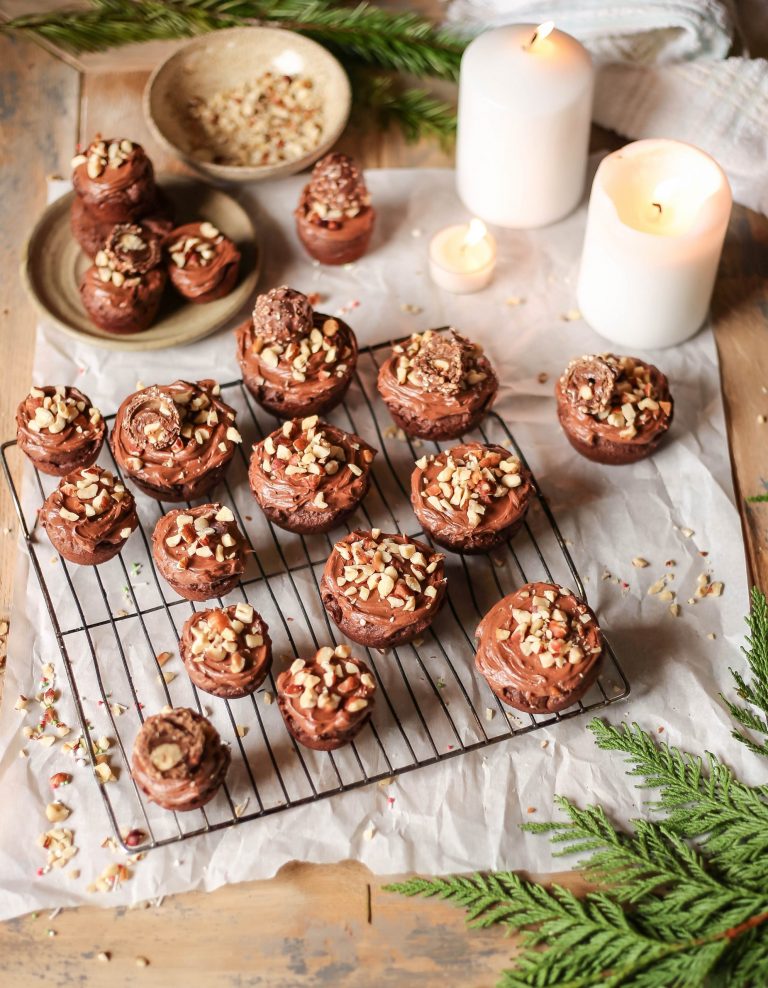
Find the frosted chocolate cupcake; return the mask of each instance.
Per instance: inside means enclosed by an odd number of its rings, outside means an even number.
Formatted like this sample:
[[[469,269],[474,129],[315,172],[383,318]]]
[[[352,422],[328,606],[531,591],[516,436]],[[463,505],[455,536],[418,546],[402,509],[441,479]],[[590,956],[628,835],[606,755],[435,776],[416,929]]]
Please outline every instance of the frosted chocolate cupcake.
[[[482,419],[492,404],[498,388],[497,378],[481,347],[472,343],[453,329],[444,332],[429,330],[393,346],[392,354],[381,367],[378,376],[378,389],[394,420],[409,436],[432,440],[445,440],[457,438],[474,428]]]
[[[102,139],[97,136],[84,152],[77,154],[72,161],[73,174],[72,179],[75,192],[93,218],[100,221],[116,223],[129,222],[151,213],[157,202],[157,195],[152,164],[142,147],[129,139]]]
[[[159,500],[174,502],[197,499],[208,492],[222,479],[241,437],[235,426],[235,411],[220,398],[220,387],[215,381],[208,379],[193,383],[180,380],[168,385],[157,385],[145,388],[127,397],[120,406],[110,438],[113,454],[123,473],[145,493]]]
[[[168,271],[171,282],[176,290],[188,301],[195,303],[206,303],[227,295],[234,287],[238,277],[241,255],[234,243],[208,221],[187,224],[172,230],[167,239]]]
[[[423,543],[400,534],[384,535],[375,529],[371,531],[355,531],[336,543],[326,564],[320,586],[323,605],[343,633],[354,641],[369,647],[386,648],[402,645],[421,635],[432,623],[442,604],[447,583],[442,554],[434,552]]]
[[[215,727],[203,716],[188,708],[176,708],[147,718],[138,733],[132,754],[131,773],[136,784],[153,802],[168,810],[184,812],[200,808],[213,798],[224,781],[231,759],[230,748],[223,743]]]
[[[104,246],[95,256],[93,265],[84,273],[79,289],[82,303],[92,322],[105,331],[120,334],[142,332],[150,327],[158,312],[167,275],[161,266],[162,254],[160,239],[147,228],[138,224],[118,224],[111,229]]]
[[[78,388],[66,386],[33,387],[16,410],[17,441],[20,448],[41,472],[55,476],[63,476],[79,468],[90,466],[97,459],[106,435],[106,427],[100,412]]]
[[[347,155],[340,153],[331,153],[322,158],[314,167],[310,181],[304,188],[295,216],[298,236],[309,255],[324,264],[337,265],[353,262],[364,255],[370,242],[375,220],[375,213],[362,173]]]
[[[263,407],[281,417],[306,416],[324,413],[341,402],[349,387],[357,362],[357,341],[351,328],[341,320],[315,312],[306,296],[296,290],[283,286],[258,296],[252,318],[236,330],[238,360],[247,388]]]
[[[594,614],[588,606],[571,592],[555,584],[530,583],[499,601],[484,617],[475,633],[478,643],[475,665],[499,699],[511,706],[531,714],[556,712],[574,704],[583,696],[596,680],[605,646],[603,637]]]
[[[73,471],[61,480],[58,486],[46,499],[41,509],[40,520],[54,548],[67,560],[78,565],[98,565],[112,558],[120,552],[129,537],[139,524],[133,497],[110,471],[95,465]]]
[[[152,540],[153,559],[158,570],[174,591],[188,600],[202,601],[224,596],[236,587],[245,569],[246,542],[236,523],[231,508],[214,503],[187,509],[174,510],[160,518],[155,527]]]
[[[228,699],[243,697],[255,691],[268,675],[272,661],[271,644],[266,624],[250,605],[243,602],[223,608],[195,612],[186,620],[179,645],[180,654],[192,682],[205,692]]]
[[[280,674],[277,680],[278,705],[289,733],[302,745],[315,750],[328,751],[336,749],[352,741],[370,719],[374,704],[376,685],[375,679],[366,664],[352,655],[348,645],[322,647],[311,659],[296,659],[289,669]]]
[[[254,445],[249,468],[249,482],[254,496],[265,515],[275,524],[292,532],[305,534],[326,532],[342,522],[353,512],[370,488],[370,469],[377,452],[358,436],[319,421],[317,415],[302,420],[296,419],[285,422],[281,428]]]
[[[425,530],[438,543],[452,550],[465,553],[487,552],[506,541],[517,531],[526,515],[533,492],[530,474],[517,457],[502,446],[469,443],[418,459],[411,477],[411,502],[416,515]]]
[[[674,406],[665,375],[657,368],[636,358],[606,354],[588,355],[572,360],[556,384],[558,418],[569,442],[583,456],[596,462],[612,465],[631,463],[651,455],[658,447],[672,423]]]

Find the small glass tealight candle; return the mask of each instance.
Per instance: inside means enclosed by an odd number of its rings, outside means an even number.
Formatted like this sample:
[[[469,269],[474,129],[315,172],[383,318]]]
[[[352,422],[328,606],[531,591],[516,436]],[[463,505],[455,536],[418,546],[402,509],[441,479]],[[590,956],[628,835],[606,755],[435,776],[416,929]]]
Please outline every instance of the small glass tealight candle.
[[[470,223],[453,225],[438,232],[431,241],[429,251],[430,272],[432,279],[439,287],[456,294],[473,293],[487,286],[493,277],[496,264],[496,242],[480,219],[472,219]]]

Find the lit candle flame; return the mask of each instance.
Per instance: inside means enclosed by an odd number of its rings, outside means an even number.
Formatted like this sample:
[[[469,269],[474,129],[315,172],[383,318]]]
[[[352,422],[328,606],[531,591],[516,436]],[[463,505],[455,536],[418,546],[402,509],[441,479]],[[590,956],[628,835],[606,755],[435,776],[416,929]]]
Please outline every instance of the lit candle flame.
[[[554,28],[554,21],[550,20],[541,24],[537,27],[528,43],[523,47],[527,50],[530,50],[537,42],[544,39],[549,36]]]
[[[467,248],[474,246],[486,237],[487,233],[487,228],[483,221],[477,218],[473,218],[470,222],[463,240],[462,247]]]

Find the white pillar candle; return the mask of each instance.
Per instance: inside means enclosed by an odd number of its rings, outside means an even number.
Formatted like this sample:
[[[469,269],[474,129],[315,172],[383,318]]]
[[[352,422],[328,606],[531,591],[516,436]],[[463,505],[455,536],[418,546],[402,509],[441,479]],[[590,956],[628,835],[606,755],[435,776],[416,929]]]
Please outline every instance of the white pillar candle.
[[[725,173],[711,157],[692,145],[661,139],[637,141],[607,156],[599,166],[592,186],[578,287],[578,303],[584,319],[602,336],[625,347],[653,348],[674,345],[694,335],[706,318],[732,204],[731,190]]]
[[[474,218],[469,224],[460,224],[448,227],[438,232],[431,240],[429,251],[429,263],[432,280],[440,287],[457,294],[471,293],[486,287],[492,279],[496,263],[496,242],[488,232],[483,222]]]
[[[574,210],[583,195],[589,139],[594,76],[590,55],[580,43],[548,22],[543,25],[528,24],[507,26],[480,34],[467,48],[461,62],[458,113],[457,156],[457,185],[459,196],[470,211],[490,223],[513,228],[539,227],[556,221]]]

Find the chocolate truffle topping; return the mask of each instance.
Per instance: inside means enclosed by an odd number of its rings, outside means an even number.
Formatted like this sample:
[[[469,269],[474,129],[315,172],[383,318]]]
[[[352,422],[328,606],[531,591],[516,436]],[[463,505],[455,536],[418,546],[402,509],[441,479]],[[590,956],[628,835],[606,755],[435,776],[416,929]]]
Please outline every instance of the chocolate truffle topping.
[[[211,722],[190,708],[177,708],[147,718],[138,733],[132,755],[132,775],[138,786],[156,803],[169,810],[186,811],[199,808],[212,799],[223,782],[230,763],[230,749],[222,743],[218,733]]]
[[[171,501],[191,500],[211,489],[221,478],[242,438],[235,427],[235,411],[220,399],[220,386],[211,379],[193,383],[179,380],[169,385],[153,385],[125,398],[118,411],[111,439],[114,455],[122,470],[145,492],[160,499]]]
[[[105,561],[115,555],[139,524],[133,497],[110,471],[96,465],[76,470],[64,477],[45,501],[41,511],[41,521],[52,542],[65,558],[77,563],[92,564]]]
[[[96,459],[104,442],[106,427],[100,411],[91,404],[90,400],[75,387],[45,386],[40,388],[34,387],[19,405],[16,412],[17,440],[20,447],[43,473],[61,477],[79,467],[90,466]]]
[[[278,524],[293,531],[322,531],[339,522],[353,511],[368,490],[370,481],[369,473],[376,451],[359,437],[323,422],[315,415],[302,419],[287,420],[279,429],[254,446],[249,471],[251,489],[263,510]]]
[[[278,704],[288,729],[295,739],[306,746],[318,750],[333,750],[352,740],[369,719],[374,705],[376,682],[367,665],[353,656],[348,644],[334,647],[328,646],[319,649],[312,659],[297,659],[277,679]]]
[[[228,607],[196,612],[189,617],[183,628],[180,644],[181,657],[193,683],[207,692],[221,697],[236,698],[250,694],[265,680],[271,666],[271,643],[265,623],[249,603],[242,602]]]
[[[426,544],[399,534],[386,535],[375,529],[371,531],[355,531],[336,543],[325,567],[321,583],[321,595],[325,608],[346,635],[359,643],[376,647],[392,647],[411,640],[426,629],[435,617],[443,601],[447,582],[444,571],[444,555],[432,551]]]
[[[412,474],[411,501],[418,518],[435,540],[444,545],[464,551],[486,551],[511,535],[526,513],[532,490],[530,474],[516,456],[503,447],[469,443],[418,459]]]
[[[113,227],[107,238],[103,249],[107,263],[100,266],[98,253],[95,262],[98,267],[107,266],[114,272],[143,274],[160,264],[162,260],[162,251],[160,239],[147,228],[139,224],[118,224]]]
[[[589,688],[597,674],[597,667],[604,648],[604,641],[595,617],[590,608],[570,591],[554,584],[532,582],[500,601],[485,615],[475,634],[479,640],[475,663],[477,668],[501,700],[517,708],[533,712],[559,711],[574,702]]]
[[[173,510],[159,519],[153,533],[153,555],[159,571],[177,593],[190,600],[205,600],[226,595],[235,587],[244,571],[246,544],[229,507],[214,503],[187,509]]]
[[[556,385],[559,418],[565,432],[575,448],[590,458],[607,463],[631,462],[653,451],[672,423],[673,405],[666,377],[655,367],[635,358],[606,354],[579,357],[570,363]]]
[[[490,406],[496,394],[498,382],[491,366],[479,345],[473,343],[452,329],[445,333],[429,330],[421,334],[414,334],[407,340],[394,346],[391,357],[381,366],[378,378],[378,388],[394,419],[409,435],[436,440],[455,438],[474,427]]]
[[[362,174],[350,157],[341,153],[331,153],[322,158],[314,167],[306,192],[307,215],[318,222],[339,221],[355,217],[370,204],[371,200]]]
[[[253,312],[253,322],[254,330],[261,335],[265,342],[280,341],[284,342],[310,334],[313,327],[314,311],[307,296],[300,292],[286,286],[281,286],[259,295],[256,300]]]

